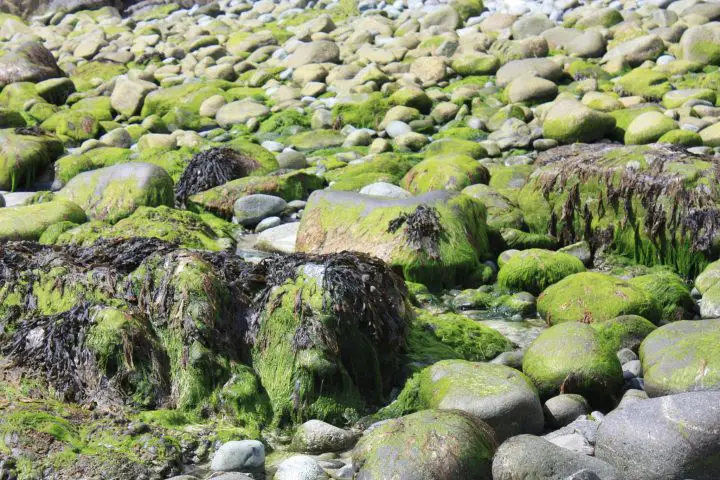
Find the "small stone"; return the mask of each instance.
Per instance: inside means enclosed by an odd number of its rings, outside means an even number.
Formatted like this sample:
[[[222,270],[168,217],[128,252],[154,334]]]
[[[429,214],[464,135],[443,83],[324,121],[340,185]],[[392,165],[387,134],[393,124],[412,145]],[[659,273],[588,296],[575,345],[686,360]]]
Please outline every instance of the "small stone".
[[[304,455],[298,455],[289,458],[280,463],[274,477],[274,480],[326,480],[329,478],[316,460],[311,457]]]
[[[253,472],[263,470],[265,465],[265,450],[264,446],[261,442],[254,440],[242,440],[240,441],[231,441],[224,444],[216,451],[211,462],[210,468],[212,471],[233,472]]]
[[[264,219],[259,222],[255,229],[255,233],[260,233],[270,228],[276,227],[282,223],[282,220],[278,217],[274,216],[272,217],[268,217]]]
[[[366,186],[361,189],[359,193],[366,195],[368,195],[389,198],[408,198],[412,196],[411,193],[396,185],[384,182],[378,182]]]
[[[576,420],[579,416],[586,415],[590,412],[590,407],[587,401],[581,395],[573,394],[562,394],[551,398],[544,403],[544,411],[547,422],[554,428],[560,428],[565,426]]]
[[[276,156],[277,163],[281,169],[302,169],[308,167],[306,156],[302,153],[291,149],[286,149]]]
[[[254,194],[239,198],[234,205],[234,213],[240,225],[247,226],[255,225],[263,219],[267,217],[276,215],[283,212],[287,206],[287,202],[281,198],[269,195],[261,194]]]
[[[318,420],[309,420],[298,427],[292,440],[291,447],[294,451],[308,453],[318,454],[318,453],[339,451],[349,449],[354,443],[355,437],[348,432],[325,422]]]

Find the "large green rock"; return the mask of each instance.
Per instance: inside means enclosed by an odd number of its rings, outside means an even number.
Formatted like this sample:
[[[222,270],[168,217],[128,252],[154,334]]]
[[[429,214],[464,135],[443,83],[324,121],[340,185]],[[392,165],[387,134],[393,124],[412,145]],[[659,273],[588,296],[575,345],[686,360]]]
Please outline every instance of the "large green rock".
[[[586,271],[583,263],[577,257],[564,253],[540,249],[529,249],[512,256],[509,261],[503,264],[498,274],[498,283],[500,287],[512,291],[526,291],[535,295],[539,294],[548,287],[556,283],[569,275]]]
[[[622,315],[636,314],[655,322],[660,320],[661,311],[655,299],[648,292],[628,281],[622,280],[605,274],[593,272],[582,272],[568,276],[544,290],[539,297],[537,306],[539,314],[551,325],[567,322],[580,322],[591,323],[607,321]]]
[[[370,254],[385,261],[402,272],[406,280],[422,283],[433,289],[448,288],[461,284],[470,285],[482,283],[486,274],[481,261],[490,255],[485,222],[485,209],[481,203],[467,196],[447,191],[438,191],[406,199],[388,199],[347,192],[317,191],[309,198],[297,236],[297,250],[301,252],[318,253],[338,252],[349,249]]]
[[[479,183],[486,183],[489,179],[489,174],[486,168],[476,160],[471,157],[463,155],[443,155],[429,158],[419,163],[410,169],[401,181],[400,186],[414,194],[426,193],[436,190],[450,190],[459,191],[468,186]]]
[[[649,396],[654,397],[700,390],[720,390],[720,319],[711,320],[681,321],[662,326],[650,334],[641,344],[640,353],[646,390]]]
[[[107,221],[113,223],[132,214],[140,206],[156,206],[163,205],[172,206],[174,202],[173,182],[165,170],[154,165],[142,163],[126,163],[77,174],[61,190],[56,193],[56,197],[72,201],[81,206],[90,219]]]
[[[576,393],[582,395],[595,407],[609,407],[619,401],[619,392],[623,382],[622,369],[615,352],[591,326],[581,323],[569,322],[551,327],[535,339],[525,353],[523,360],[523,372],[531,379],[538,389],[541,398],[546,399],[559,393]]]
[[[690,318],[693,318],[696,310],[695,302],[691,296],[690,289],[685,281],[675,273],[667,270],[661,270],[636,277],[629,280],[629,283],[643,289],[653,297],[656,303],[662,310],[662,319],[668,321],[673,321]]]
[[[0,190],[8,190],[12,191],[22,186],[29,185],[38,177],[42,170],[52,163],[63,151],[63,146],[58,140],[49,136],[41,136],[17,134],[12,130],[0,130]]]
[[[44,231],[50,226],[59,222],[68,221],[79,224],[86,221],[86,216],[82,209],[74,203],[62,200],[56,200],[45,203],[22,206],[0,208],[0,240],[38,240]]]
[[[678,128],[678,124],[671,118],[659,112],[647,112],[640,115],[631,122],[627,128],[625,135],[625,145],[639,145],[657,142],[665,133]]]
[[[615,120],[608,114],[591,109],[576,100],[562,100],[554,103],[545,117],[543,123],[543,135],[547,138],[554,139],[561,143],[588,142],[601,139],[615,127]]]
[[[466,413],[458,411],[426,410],[384,423],[362,437],[352,453],[353,466],[357,480],[377,480],[389,478],[405,478],[409,471],[413,472],[413,478],[426,479],[451,478],[457,480],[492,480],[491,464],[496,445],[491,428],[481,421]]]
[[[598,333],[602,340],[602,342],[614,351],[618,351],[625,348],[637,351],[645,338],[657,328],[652,322],[638,315],[624,315],[613,319],[598,323],[593,323],[589,325]]]

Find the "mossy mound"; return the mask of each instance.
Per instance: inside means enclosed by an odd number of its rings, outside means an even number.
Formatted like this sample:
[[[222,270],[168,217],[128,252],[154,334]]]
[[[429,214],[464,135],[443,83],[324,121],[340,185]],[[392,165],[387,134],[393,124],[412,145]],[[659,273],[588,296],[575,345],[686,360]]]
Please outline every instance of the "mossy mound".
[[[13,191],[22,186],[30,186],[42,171],[46,167],[52,163],[64,150],[62,143],[56,139],[46,135],[36,135],[32,132],[20,129],[16,131],[8,129],[0,131],[0,189]]]
[[[551,327],[536,338],[525,353],[523,361],[523,371],[536,385],[542,399],[546,399],[559,393],[574,393],[582,395],[596,408],[610,408],[619,400],[619,392],[623,382],[622,369],[615,352],[591,326],[576,322],[569,322]]]
[[[644,275],[638,276],[630,280],[629,283],[641,288],[653,297],[657,305],[661,308],[662,312],[661,319],[668,321],[674,321],[693,317],[695,313],[696,309],[695,303],[690,294],[690,289],[684,280],[676,274],[667,270],[659,270],[659,271]]]
[[[426,193],[436,190],[452,190],[459,191],[468,186],[479,183],[487,183],[489,179],[489,174],[486,168],[471,157],[463,155],[442,155],[429,158],[419,163],[409,170],[402,180],[400,186],[414,194]]]
[[[377,92],[372,94],[365,100],[358,102],[337,103],[332,110],[332,117],[334,122],[341,125],[351,125],[356,128],[364,128],[377,129],[380,123],[392,106],[390,99],[384,97],[382,93]]]
[[[519,252],[503,265],[498,274],[498,283],[500,287],[512,291],[526,291],[535,295],[539,294],[548,287],[556,283],[569,275],[585,271],[582,261],[572,255],[540,249],[532,249]]]
[[[125,163],[130,161],[131,153],[129,149],[110,147],[102,147],[100,148],[92,149],[80,155],[67,155],[57,160],[54,165],[55,171],[55,181],[61,185],[65,185],[71,179],[80,173],[110,166],[120,163]]]
[[[644,289],[629,282],[605,274],[592,272],[583,272],[568,276],[544,290],[538,299],[537,310],[550,326],[567,322],[578,322],[591,323],[607,321],[622,315],[639,315],[657,323],[661,316],[661,310],[654,297]]]
[[[415,162],[412,156],[388,153],[378,155],[371,160],[331,170],[324,175],[327,180],[333,183],[329,186],[331,190],[358,191],[367,185],[378,182],[384,182],[398,184],[406,173],[411,169]]]
[[[524,222],[522,213],[514,202],[489,185],[479,184],[475,184],[462,189],[462,193],[477,199],[486,207],[487,213],[487,224],[490,229],[497,232],[504,228],[512,228],[519,229],[526,228]]]
[[[637,351],[642,341],[657,328],[653,323],[646,319],[637,315],[624,315],[617,318],[599,323],[594,323],[590,324],[600,337],[602,342],[609,348],[614,351],[626,348]]]
[[[59,222],[67,221],[79,224],[86,221],[86,215],[80,207],[72,202],[61,200],[57,200],[46,203],[22,206],[0,208],[0,240],[38,240],[48,227]]]
[[[644,68],[636,68],[625,75],[619,78],[616,84],[616,89],[622,94],[628,96],[641,96],[649,100],[659,100],[672,89],[666,74],[656,71]]]
[[[603,246],[645,265],[669,265],[683,276],[693,277],[705,267],[714,250],[714,240],[720,220],[717,207],[717,192],[706,186],[712,183],[715,175],[710,157],[690,154],[685,149],[667,144],[627,147],[612,145],[593,144],[561,147],[540,153],[536,162],[536,170],[518,196],[518,202],[530,231],[536,233],[548,233],[558,238],[562,244],[572,244],[583,238],[598,247]]]
[[[314,193],[309,199],[299,228],[296,247],[298,251],[318,253],[340,252],[349,248],[376,256],[400,271],[407,280],[422,283],[434,290],[464,284],[471,286],[483,282],[481,260],[488,257],[489,249],[485,221],[485,210],[481,203],[467,196],[445,191],[439,191],[407,199],[387,199],[346,192],[320,191]]]

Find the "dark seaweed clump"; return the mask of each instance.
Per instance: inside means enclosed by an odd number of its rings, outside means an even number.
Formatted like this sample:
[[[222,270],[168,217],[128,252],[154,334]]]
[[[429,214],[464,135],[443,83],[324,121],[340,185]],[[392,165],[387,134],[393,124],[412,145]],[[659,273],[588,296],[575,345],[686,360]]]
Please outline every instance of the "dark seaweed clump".
[[[439,248],[439,243],[442,230],[438,213],[434,207],[430,207],[426,205],[419,205],[415,211],[409,214],[402,214],[389,222],[387,231],[391,233],[395,232],[405,224],[404,230],[408,245],[415,250],[427,252],[430,257],[434,259],[438,259],[440,255]]]

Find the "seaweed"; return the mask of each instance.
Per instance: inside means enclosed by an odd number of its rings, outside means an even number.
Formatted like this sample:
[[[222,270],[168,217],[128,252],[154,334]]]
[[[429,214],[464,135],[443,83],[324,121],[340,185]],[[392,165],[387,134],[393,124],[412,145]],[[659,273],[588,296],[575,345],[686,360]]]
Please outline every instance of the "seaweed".
[[[37,136],[46,136],[50,133],[44,129],[40,126],[36,126],[26,127],[19,127],[15,128],[14,133],[18,135]]]
[[[410,214],[404,213],[389,222],[387,230],[390,233],[394,233],[404,225],[406,226],[404,230],[408,245],[413,249],[419,251],[425,251],[434,260],[439,260],[440,256],[439,247],[439,243],[442,230],[438,213],[434,207],[430,207],[426,205],[420,205]]]
[[[205,191],[228,182],[248,175],[261,164],[256,160],[227,147],[214,147],[194,155],[180,177],[175,189],[176,203],[183,208],[188,197],[197,193]]]

